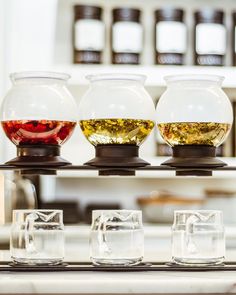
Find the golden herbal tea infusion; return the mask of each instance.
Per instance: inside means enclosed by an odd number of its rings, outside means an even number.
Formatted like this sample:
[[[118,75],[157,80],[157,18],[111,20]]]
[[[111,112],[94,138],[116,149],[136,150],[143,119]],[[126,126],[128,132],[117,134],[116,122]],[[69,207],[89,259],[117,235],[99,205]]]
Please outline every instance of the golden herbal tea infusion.
[[[158,128],[162,137],[168,144],[172,146],[181,145],[202,145],[219,146],[224,140],[228,134],[231,128],[231,124],[225,123],[203,122],[176,122],[174,123],[159,123]]]
[[[129,144],[140,145],[146,138],[150,133],[154,126],[154,122],[150,120],[134,119],[100,119],[80,120],[80,126],[87,140],[95,146],[97,145],[110,144]]]

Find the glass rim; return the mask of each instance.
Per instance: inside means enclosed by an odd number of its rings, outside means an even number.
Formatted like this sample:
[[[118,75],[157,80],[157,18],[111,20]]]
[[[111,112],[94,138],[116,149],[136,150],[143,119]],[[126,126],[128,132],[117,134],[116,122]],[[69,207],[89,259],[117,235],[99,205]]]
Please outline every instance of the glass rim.
[[[45,212],[43,213],[50,212],[63,213],[63,210],[57,209],[14,209],[12,212],[14,213],[12,214],[17,213],[28,213],[33,212],[31,213],[36,212]]]
[[[26,79],[51,79],[65,81],[69,80],[71,77],[69,74],[65,73],[49,71],[24,71],[20,72],[15,72],[10,74],[9,76],[12,82],[16,81]]]
[[[185,210],[176,210],[175,209],[174,214],[183,214],[194,213],[192,214],[197,213],[213,213],[222,214],[222,210],[206,210],[202,209],[196,210],[198,209],[194,210],[189,209]]]
[[[137,210],[121,209],[103,209],[105,210],[101,209],[97,209],[99,210],[92,210],[92,213],[104,213],[102,212],[109,213],[115,212],[120,213],[134,213],[132,212],[138,213],[142,213],[142,210]]]
[[[196,82],[196,81],[221,83],[224,81],[225,77],[223,76],[218,75],[202,74],[180,74],[178,75],[168,75],[164,77],[164,81],[165,79],[166,83],[179,82]]]
[[[102,74],[94,74],[86,75],[85,78],[91,82],[101,81],[105,80],[116,81],[121,81],[123,80],[140,82],[144,83],[147,77],[146,75],[129,73],[104,73]]]
[[[128,215],[132,214],[136,214],[136,215],[141,217],[142,215],[142,210],[136,210],[120,209],[103,209],[105,210],[101,209],[97,209],[99,210],[92,210],[92,218],[94,218],[96,216],[101,216],[105,214],[105,215],[116,214],[120,214],[120,215],[124,214],[128,214]]]

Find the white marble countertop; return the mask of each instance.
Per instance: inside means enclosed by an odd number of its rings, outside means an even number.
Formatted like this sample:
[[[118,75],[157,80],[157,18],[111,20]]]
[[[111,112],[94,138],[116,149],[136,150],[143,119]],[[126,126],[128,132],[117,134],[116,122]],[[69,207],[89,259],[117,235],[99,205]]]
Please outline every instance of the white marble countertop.
[[[112,273],[110,272],[85,272],[31,273],[0,273],[0,294],[130,294],[170,294],[183,293],[188,294],[195,293],[236,293],[236,270],[229,272],[131,272],[127,273],[121,272]]]

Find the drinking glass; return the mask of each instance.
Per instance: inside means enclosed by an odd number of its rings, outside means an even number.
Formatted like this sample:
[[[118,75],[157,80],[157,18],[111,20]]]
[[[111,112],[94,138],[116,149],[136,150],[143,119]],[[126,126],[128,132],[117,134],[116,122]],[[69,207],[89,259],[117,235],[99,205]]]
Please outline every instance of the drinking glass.
[[[134,265],[139,263],[143,260],[144,246],[144,242],[142,220],[142,212],[138,210],[96,210],[92,212],[92,221],[90,239],[90,258],[93,264],[98,265]]]
[[[13,262],[17,264],[36,265],[40,265],[44,264],[49,265],[60,264],[64,258],[64,235],[63,214],[62,210],[13,210],[13,221],[11,230],[10,247],[10,251]]]
[[[182,210],[174,212],[174,223],[172,229],[172,260],[174,263],[186,265],[211,265],[220,264],[224,261],[225,251],[225,241],[223,221],[223,216],[221,211],[215,210]]]

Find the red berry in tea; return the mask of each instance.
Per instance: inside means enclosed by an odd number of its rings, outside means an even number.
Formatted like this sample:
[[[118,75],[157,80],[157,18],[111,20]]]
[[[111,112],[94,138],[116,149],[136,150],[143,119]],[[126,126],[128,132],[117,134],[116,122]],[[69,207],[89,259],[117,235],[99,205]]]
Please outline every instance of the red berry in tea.
[[[3,128],[8,138],[16,145],[42,145],[40,144],[49,145],[62,145],[71,135],[76,125],[76,122],[65,121],[49,120],[11,120],[9,121],[5,121],[1,122]]]

